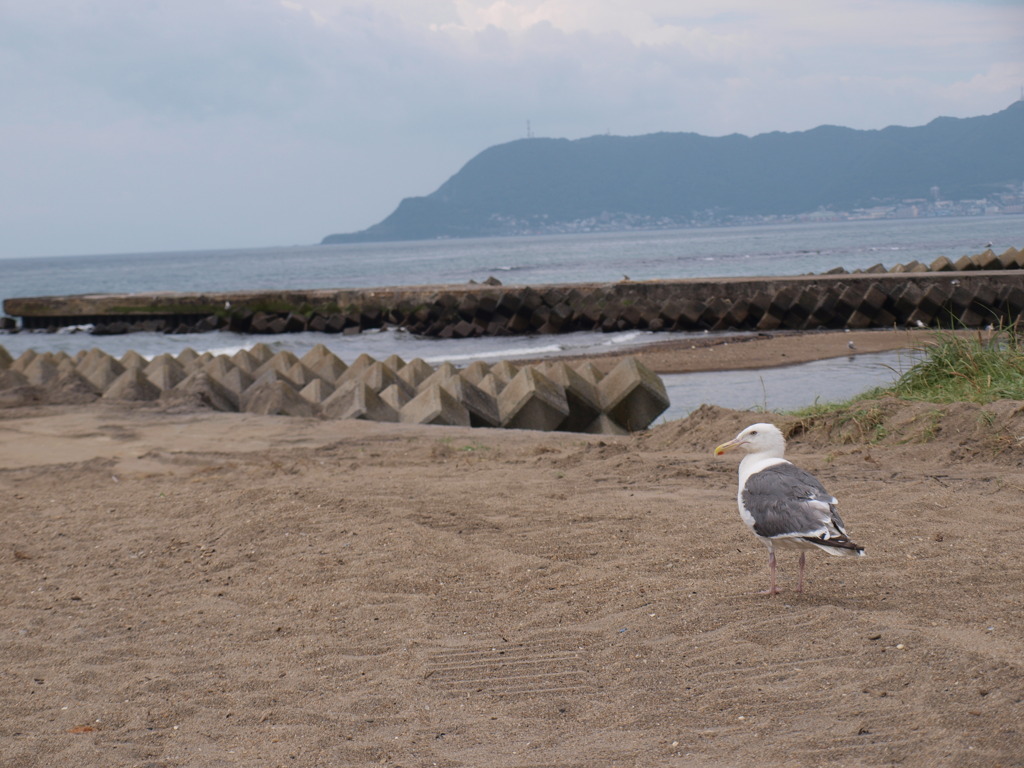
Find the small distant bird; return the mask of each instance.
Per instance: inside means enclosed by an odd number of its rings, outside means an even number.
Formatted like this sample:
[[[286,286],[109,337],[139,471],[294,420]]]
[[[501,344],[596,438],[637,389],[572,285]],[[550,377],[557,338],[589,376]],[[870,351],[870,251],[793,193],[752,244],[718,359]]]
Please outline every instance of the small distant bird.
[[[849,539],[843,522],[837,510],[837,501],[814,476],[783,458],[785,450],[785,439],[777,426],[767,423],[759,423],[747,427],[733,439],[716,447],[715,456],[740,447],[748,454],[739,463],[738,509],[744,522],[769,550],[770,586],[766,594],[772,595],[780,593],[776,583],[776,548],[796,548],[801,550],[799,561],[799,576],[796,592],[802,592],[805,567],[805,550],[816,548],[834,555],[862,556],[865,549]]]
[[[922,328],[922,329],[927,327],[925,323],[924,323],[919,319],[915,321],[915,323],[918,328]]]
[[[854,350],[857,348],[856,347],[855,343],[851,340],[852,341],[848,341],[847,345],[850,350]]]

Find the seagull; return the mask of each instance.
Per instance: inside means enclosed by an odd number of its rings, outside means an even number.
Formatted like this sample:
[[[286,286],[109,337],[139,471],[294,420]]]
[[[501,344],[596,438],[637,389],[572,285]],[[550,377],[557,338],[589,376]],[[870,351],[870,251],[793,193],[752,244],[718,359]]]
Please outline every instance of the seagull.
[[[797,591],[802,593],[806,550],[816,548],[834,555],[863,556],[865,549],[849,539],[836,507],[837,501],[814,476],[784,459],[785,441],[781,431],[772,423],[756,423],[741,431],[735,438],[716,447],[714,452],[716,456],[740,447],[748,454],[739,463],[739,487],[737,497],[740,517],[769,551],[770,586],[766,594],[772,595],[780,593],[776,583],[776,548],[797,548],[801,550]]]
[[[850,350],[855,350],[856,346],[855,344],[852,340],[847,342],[847,345]]]

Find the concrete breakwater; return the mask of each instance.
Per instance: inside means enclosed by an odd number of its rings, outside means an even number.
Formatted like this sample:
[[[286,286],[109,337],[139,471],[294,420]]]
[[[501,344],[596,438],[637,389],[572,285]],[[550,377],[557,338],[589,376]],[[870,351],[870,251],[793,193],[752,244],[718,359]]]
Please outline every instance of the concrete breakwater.
[[[149,361],[132,351],[117,359],[95,348],[75,356],[27,351],[15,359],[0,346],[0,406],[36,402],[145,401],[184,402],[223,411],[428,424],[620,434],[645,429],[670,405],[662,379],[633,358],[623,359],[607,373],[587,362],[574,366],[555,361],[533,366],[518,366],[506,361],[491,365],[478,361],[460,370],[448,362],[435,368],[418,358],[408,362],[394,355],[380,362],[364,354],[348,365],[321,344],[300,358],[288,351],[274,352],[263,343],[230,356],[203,354],[188,349],[177,355],[163,354]]]
[[[886,269],[880,265],[864,272],[765,278],[726,278],[504,287],[499,283],[357,290],[280,291],[197,294],[113,294],[9,299],[4,302],[5,313],[18,317],[26,329],[55,329],[62,326],[92,324],[96,333],[122,333],[134,331],[178,332],[228,329],[242,333],[269,334],[305,331],[352,333],[388,326],[404,328],[418,335],[442,338],[621,330],[802,330],[926,325],[974,327],[1015,321],[1024,310],[1024,252],[1011,249],[999,257],[990,251],[953,262],[942,256],[930,265],[914,263]]]

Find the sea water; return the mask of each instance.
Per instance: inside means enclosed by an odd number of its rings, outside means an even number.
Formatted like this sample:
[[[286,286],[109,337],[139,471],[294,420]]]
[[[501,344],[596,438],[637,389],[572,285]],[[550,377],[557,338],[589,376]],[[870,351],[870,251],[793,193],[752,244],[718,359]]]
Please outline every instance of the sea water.
[[[522,237],[509,237],[159,253],[0,259],[0,298],[94,293],[191,292],[403,286],[480,282],[492,276],[508,284],[541,284],[663,279],[741,276],[774,276],[824,272],[836,267],[865,269],[879,262],[887,266],[916,260],[929,263],[942,254],[953,259],[982,252],[990,245],[998,254],[1010,247],[1024,248],[1024,216],[1006,215],[964,218],[863,221]]]
[[[1011,216],[761,225],[739,227],[503,238],[492,238],[161,253],[0,259],[0,298],[94,293],[197,292],[291,289],[333,289],[466,283],[494,277],[509,285],[525,285],[738,276],[754,277],[822,273],[839,266],[851,270],[913,261],[929,263],[942,254],[954,259],[990,248],[1000,253],[1010,247],[1024,248],[1024,216]],[[380,360],[394,353],[407,360],[419,357],[433,364],[448,360],[460,366],[476,360],[493,361],[632,350],[647,343],[690,335],[642,332],[440,340],[417,337],[395,328],[351,336],[303,334],[255,337],[222,332],[178,335],[140,333],[117,336],[93,336],[84,332],[2,334],[0,343],[15,358],[25,350],[75,352],[95,346],[117,357],[131,349],[146,357],[189,349],[227,354],[260,341],[301,354],[321,342],[348,362],[364,352]],[[682,415],[703,402],[735,407],[795,408],[815,402],[846,399],[865,389],[891,382],[907,357],[860,355],[767,371],[739,371],[664,377],[674,403],[669,416]]]

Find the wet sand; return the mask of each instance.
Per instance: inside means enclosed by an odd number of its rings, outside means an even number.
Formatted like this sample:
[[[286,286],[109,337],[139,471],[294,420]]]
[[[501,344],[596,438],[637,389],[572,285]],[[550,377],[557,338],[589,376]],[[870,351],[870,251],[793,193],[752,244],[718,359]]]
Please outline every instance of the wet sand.
[[[604,367],[611,367],[622,357],[636,357],[658,374],[686,373],[690,372],[753,369],[796,364],[860,354],[919,348],[934,339],[933,331],[881,330],[843,332],[832,331],[721,335],[651,343],[637,350],[586,356]]]

